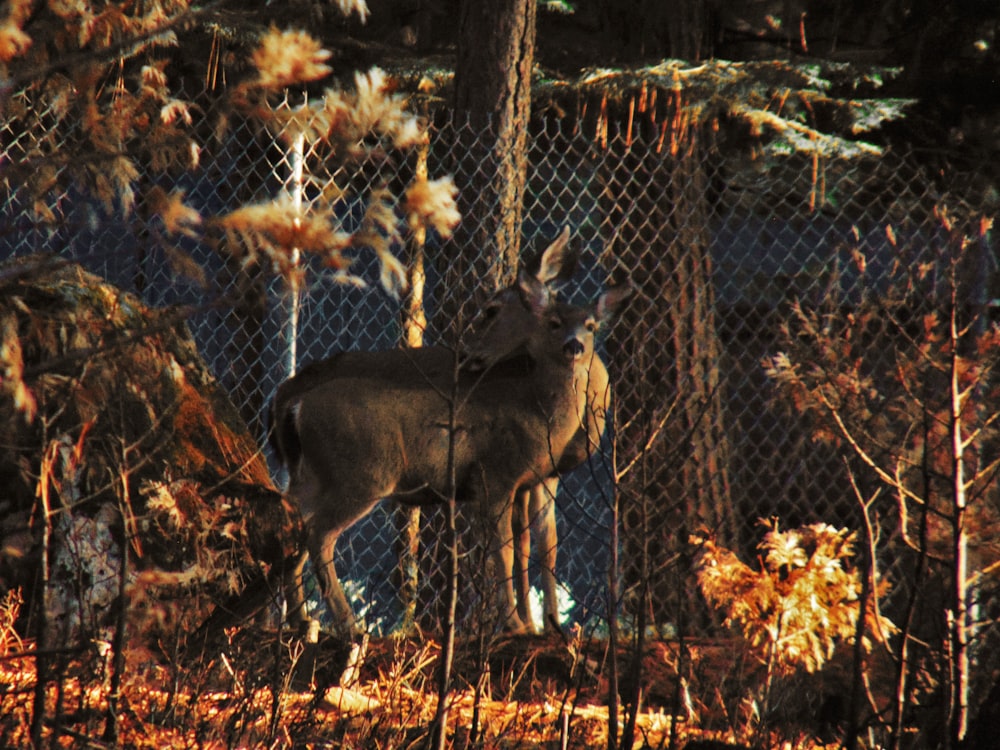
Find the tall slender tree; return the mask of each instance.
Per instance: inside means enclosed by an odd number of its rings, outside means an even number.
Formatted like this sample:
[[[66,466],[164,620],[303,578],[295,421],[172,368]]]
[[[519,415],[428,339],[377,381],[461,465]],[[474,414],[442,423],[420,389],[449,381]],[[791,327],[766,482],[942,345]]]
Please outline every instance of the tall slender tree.
[[[519,252],[523,202],[527,178],[527,140],[536,34],[536,4],[534,0],[501,0],[492,4],[466,0],[461,3],[454,94],[457,153],[461,155],[456,172],[463,223],[455,237],[452,254],[449,259],[451,278],[457,282],[449,288],[461,291],[460,299],[469,299],[468,291],[479,285],[498,288],[514,280]],[[492,134],[493,138],[482,138],[484,131]]]
[[[536,32],[535,0],[504,0],[494,3],[462,1],[459,13],[460,30],[455,71],[452,152],[457,156],[447,168],[454,176],[462,219],[443,255],[441,272],[444,279],[435,324],[446,343],[454,343],[476,312],[474,300],[511,282],[517,272],[523,202],[527,179],[527,135],[531,98],[531,82]],[[432,546],[441,536],[441,529],[435,527],[425,538]],[[426,625],[433,625],[435,607],[424,607]]]
[[[613,111],[628,129],[607,139],[611,156],[604,176],[607,201],[604,212],[606,248],[616,270],[637,286],[639,291],[607,345],[614,365],[620,464],[633,466],[620,480],[625,596],[638,624],[671,622],[683,628],[686,617],[705,615],[691,586],[684,549],[687,532],[706,527],[723,539],[732,539],[734,529],[728,467],[729,447],[724,427],[720,345],[717,337],[711,262],[706,228],[710,211],[707,167],[711,146],[704,122],[692,112],[680,85],[669,90],[641,91],[614,104],[605,93],[600,104],[588,108],[599,113],[598,130],[607,134]],[[670,54],[694,61],[702,56],[708,18],[699,0],[688,0],[678,5],[685,10],[670,35]],[[622,11],[637,12],[636,3],[626,3]]]

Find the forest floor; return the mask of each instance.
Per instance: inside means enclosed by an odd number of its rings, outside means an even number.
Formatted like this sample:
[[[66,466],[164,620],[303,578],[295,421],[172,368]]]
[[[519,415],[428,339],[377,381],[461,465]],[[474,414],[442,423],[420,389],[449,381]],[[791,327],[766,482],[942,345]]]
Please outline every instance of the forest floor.
[[[307,747],[403,748],[425,746],[437,706],[438,643],[426,638],[388,638],[370,640],[355,681],[346,688],[338,685],[346,660],[346,648],[327,637],[311,648],[287,634],[247,627],[228,632],[227,641],[193,655],[168,658],[147,649],[128,649],[119,688],[102,659],[52,652],[42,663],[49,672],[41,731],[51,747],[206,747],[210,748]],[[760,721],[762,666],[749,660],[738,641],[648,641],[637,658],[634,647],[621,647],[613,658],[606,640],[574,641],[553,635],[459,642],[457,646],[449,700],[449,736],[452,748],[608,747],[609,727],[619,740],[632,731],[632,748],[745,747],[834,748],[836,696],[843,697],[842,674],[791,684],[770,695],[770,704],[783,703],[780,723],[772,717],[765,735]],[[0,746],[30,747],[32,718],[41,700],[32,645],[24,642],[0,659]],[[618,722],[610,722],[609,695],[618,695]],[[608,675],[621,674],[615,694]],[[630,718],[628,707],[638,695],[638,710]]]

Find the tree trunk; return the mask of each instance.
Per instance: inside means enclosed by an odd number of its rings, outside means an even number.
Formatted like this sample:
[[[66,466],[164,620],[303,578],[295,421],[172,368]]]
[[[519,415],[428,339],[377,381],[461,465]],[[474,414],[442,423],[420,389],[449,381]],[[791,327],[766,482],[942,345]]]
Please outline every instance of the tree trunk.
[[[394,511],[395,525],[399,532],[396,536],[397,565],[396,572],[401,610],[399,630],[409,635],[417,623],[417,615],[419,583],[419,558],[421,511],[419,507],[398,504]],[[424,297],[426,280],[425,265],[426,228],[418,227],[414,231],[410,241],[407,268],[408,291],[405,298],[401,315],[402,338],[401,345],[415,349],[424,345],[424,334],[426,327],[426,314]],[[415,175],[418,179],[428,179],[427,163],[429,147],[425,145],[420,148],[417,155]]]
[[[446,345],[456,345],[463,331],[478,311],[477,298],[513,282],[518,266],[523,202],[527,180],[527,144],[536,25],[535,0],[503,0],[489,4],[463,0],[460,8],[453,125],[455,162],[451,166],[459,192],[458,201],[463,220],[446,248],[436,326]],[[432,549],[437,539],[447,538],[442,525],[443,514],[432,514],[424,535],[431,557],[444,571],[448,550]],[[438,608],[431,602],[421,608],[421,626],[433,627]],[[442,580],[432,571],[426,579],[433,582],[423,589],[440,601]],[[459,611],[468,611],[468,596],[458,602]],[[464,535],[468,520],[459,517],[460,534]],[[471,583],[472,589],[482,584],[480,580]]]
[[[643,110],[643,103],[633,102],[635,130],[609,139],[608,171],[605,177],[607,252],[614,257],[609,267],[637,287],[637,293],[608,340],[610,370],[617,375],[615,423],[620,468],[633,464],[620,481],[623,579],[627,611],[643,607],[649,622],[681,626],[686,616],[704,617],[704,609],[688,605],[697,601],[684,551],[689,533],[706,529],[728,544],[733,532],[719,362],[721,350],[716,332],[708,237],[707,175],[697,127],[684,122],[680,91],[660,98],[669,102]]]
[[[505,0],[488,4],[467,0],[461,4],[455,84],[456,153],[463,155],[455,170],[463,221],[453,240],[447,278],[452,282],[446,286],[455,297],[445,308],[449,326],[467,320],[476,310],[463,308],[463,303],[473,297],[470,293],[482,288],[492,291],[511,282],[516,274],[520,247],[522,211],[527,171],[527,139],[536,30],[535,0]]]

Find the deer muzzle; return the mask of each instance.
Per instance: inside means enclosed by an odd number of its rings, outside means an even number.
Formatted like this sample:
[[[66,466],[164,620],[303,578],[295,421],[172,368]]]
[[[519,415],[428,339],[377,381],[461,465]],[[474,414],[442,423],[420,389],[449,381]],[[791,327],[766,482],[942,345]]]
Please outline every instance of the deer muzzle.
[[[579,358],[585,353],[585,346],[578,338],[571,338],[563,344],[563,351],[568,360],[574,360]]]

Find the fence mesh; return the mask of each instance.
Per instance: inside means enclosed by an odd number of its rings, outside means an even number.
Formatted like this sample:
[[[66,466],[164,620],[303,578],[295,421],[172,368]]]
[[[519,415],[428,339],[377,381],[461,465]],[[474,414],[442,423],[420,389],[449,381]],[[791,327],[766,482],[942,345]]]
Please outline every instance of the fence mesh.
[[[758,518],[779,517],[785,527],[818,521],[858,528],[856,502],[835,452],[813,442],[807,424],[777,403],[761,362],[776,353],[779,329],[794,301],[823,302],[833,289],[844,303],[873,293],[895,263],[927,263],[940,226],[934,210],[948,202],[907,155],[892,152],[841,159],[792,154],[753,159],[748,152],[700,143],[677,154],[657,138],[637,138],[621,123],[596,137],[575,123],[548,118],[531,132],[529,182],[523,221],[524,252],[537,252],[568,225],[582,258],[576,277],[563,288],[564,298],[580,304],[594,300],[612,277],[635,285],[636,299],[601,349],[616,386],[619,467],[631,461],[646,443],[656,442],[620,484],[624,597],[652,579],[652,621],[674,626],[691,581],[677,544],[701,524],[750,554],[760,535]],[[216,286],[208,301],[203,289],[177,271],[177,255],[140,210],[122,214],[58,178],[72,166],[52,162],[33,177],[60,185],[38,205],[21,186],[8,184],[3,196],[0,258],[47,251],[78,262],[154,305],[191,304],[189,323],[201,352],[265,446],[266,405],[293,368],[343,350],[385,349],[399,345],[403,329],[401,303],[379,285],[379,265],[371,253],[359,248],[348,281],[311,259],[307,285],[297,298],[263,272],[236,266],[195,241],[174,246],[193,257]],[[310,210],[332,211],[351,229],[374,191],[408,183],[417,158],[388,156],[345,165],[320,149],[234,121],[224,139],[206,145],[197,169],[180,174],[143,173],[137,183],[185,189],[187,202],[207,215],[284,193]],[[615,518],[610,438],[601,456],[564,477],[557,503],[560,546],[557,571],[569,619],[596,622],[608,614],[608,570]],[[369,626],[389,628],[398,617],[394,579],[398,523],[385,503],[340,538],[337,564]],[[15,165],[51,137],[50,113],[25,112],[0,123],[1,163]],[[427,160],[431,176],[468,168],[458,145],[471,135],[490,142],[490,133],[460,133],[467,124],[434,128]],[[428,342],[434,342],[442,275],[454,248],[432,236],[426,245]],[[410,249],[399,247],[396,254],[406,263]],[[425,597],[441,590],[428,582]]]

